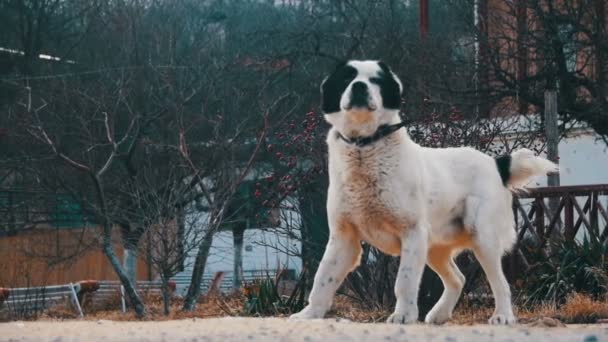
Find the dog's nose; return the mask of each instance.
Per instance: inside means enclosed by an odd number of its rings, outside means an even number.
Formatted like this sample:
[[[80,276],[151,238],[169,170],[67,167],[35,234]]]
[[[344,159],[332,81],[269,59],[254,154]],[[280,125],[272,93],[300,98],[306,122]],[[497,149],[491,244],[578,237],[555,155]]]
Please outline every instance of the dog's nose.
[[[353,83],[351,89],[351,94],[350,99],[349,108],[360,107],[369,108],[369,94],[367,85],[363,82],[358,81]]]

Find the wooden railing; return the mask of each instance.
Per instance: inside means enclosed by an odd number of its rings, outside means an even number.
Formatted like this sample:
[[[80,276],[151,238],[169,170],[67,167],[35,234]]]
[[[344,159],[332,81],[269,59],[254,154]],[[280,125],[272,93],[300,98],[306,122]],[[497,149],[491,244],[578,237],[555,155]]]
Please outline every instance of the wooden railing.
[[[581,232],[582,227],[590,237],[598,237],[600,242],[605,242],[608,237],[608,215],[606,202],[602,203],[602,196],[608,195],[608,184],[600,184],[596,185],[565,186],[553,187],[543,187],[530,189],[528,193],[521,193],[514,196],[513,206],[518,234],[518,243],[527,235],[531,235],[541,246],[545,246],[551,238],[552,234],[558,234],[566,240],[573,241]]]

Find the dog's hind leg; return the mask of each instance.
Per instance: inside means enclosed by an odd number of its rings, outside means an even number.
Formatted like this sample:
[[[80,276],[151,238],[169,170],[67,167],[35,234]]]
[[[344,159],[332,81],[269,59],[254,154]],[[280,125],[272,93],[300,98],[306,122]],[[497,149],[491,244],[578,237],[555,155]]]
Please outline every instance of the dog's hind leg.
[[[418,309],[417,302],[419,287],[427,257],[428,229],[426,222],[421,221],[414,226],[408,227],[405,231],[401,240],[401,255],[400,264],[395,285],[395,293],[397,300],[394,313],[387,320],[388,323],[393,323],[402,324],[415,322],[418,317]]]
[[[346,221],[340,223],[335,229],[331,229],[329,240],[324,254],[314,279],[313,287],[309,297],[309,304],[300,312],[291,316],[292,319],[302,319],[323,318],[326,312],[331,307],[332,301],[336,291],[348,273],[359,265],[362,250],[359,235],[354,225]]]
[[[510,288],[503,271],[501,260],[506,250],[510,249],[516,238],[514,227],[514,220],[511,207],[511,197],[509,193],[508,196],[494,196],[495,201],[475,201],[471,198],[467,203],[467,208],[476,208],[475,213],[470,216],[474,232],[473,252],[485,273],[491,288],[495,302],[495,312],[489,320],[489,324],[511,324],[516,323],[516,318],[513,313]]]
[[[510,288],[502,269],[501,259],[503,252],[499,250],[487,247],[489,246],[478,245],[474,249],[474,253],[485,273],[493,293],[495,304],[495,312],[489,320],[489,324],[511,324],[516,323],[516,319],[513,313],[511,301],[511,295]]]
[[[453,252],[452,246],[434,246],[429,249],[427,264],[432,270],[436,272],[441,279],[444,287],[442,295],[438,301],[425,317],[425,323],[440,324],[445,323],[452,315],[453,310],[459,298],[465,282],[465,277],[460,271],[452,258]]]

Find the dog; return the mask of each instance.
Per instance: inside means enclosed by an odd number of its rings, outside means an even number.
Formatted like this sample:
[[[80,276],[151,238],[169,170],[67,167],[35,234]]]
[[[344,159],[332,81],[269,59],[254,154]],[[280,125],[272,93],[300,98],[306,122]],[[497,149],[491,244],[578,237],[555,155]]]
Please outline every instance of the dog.
[[[454,257],[463,250],[472,250],[486,275],[495,299],[495,311],[489,320],[490,324],[512,324],[517,321],[512,309],[510,289],[502,270],[501,257],[512,248],[516,239],[515,223],[512,208],[512,189],[524,187],[529,177],[558,171],[557,165],[524,148],[496,159],[470,147],[450,148],[424,148],[411,140],[398,113],[403,87],[399,79],[386,64],[380,61],[352,61],[339,64],[321,84],[323,116],[331,126],[327,139],[329,162],[329,182],[327,208],[330,236],[309,296],[309,304],[300,312],[290,317],[294,319],[323,318],[330,307],[336,291],[348,273],[358,266],[362,251],[361,241],[365,242],[392,256],[401,256],[395,285],[396,307],[386,322],[403,324],[415,322],[418,317],[417,297],[424,266],[428,265],[442,280],[444,290],[439,300],[425,317],[426,323],[441,324],[450,319],[466,279],[454,262]]]

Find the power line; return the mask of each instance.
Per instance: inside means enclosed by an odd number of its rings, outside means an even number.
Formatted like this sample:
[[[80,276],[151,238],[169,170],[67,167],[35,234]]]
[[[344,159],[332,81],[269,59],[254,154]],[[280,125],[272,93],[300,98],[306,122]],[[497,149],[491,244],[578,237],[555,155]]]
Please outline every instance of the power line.
[[[0,82],[11,82],[31,80],[46,80],[79,76],[88,75],[98,74],[107,72],[118,71],[126,71],[149,68],[150,69],[189,70],[196,69],[200,69],[200,66],[166,65],[158,65],[156,66],[129,66],[108,68],[104,68],[92,70],[77,72],[31,76],[18,77],[6,78],[0,78]]]

